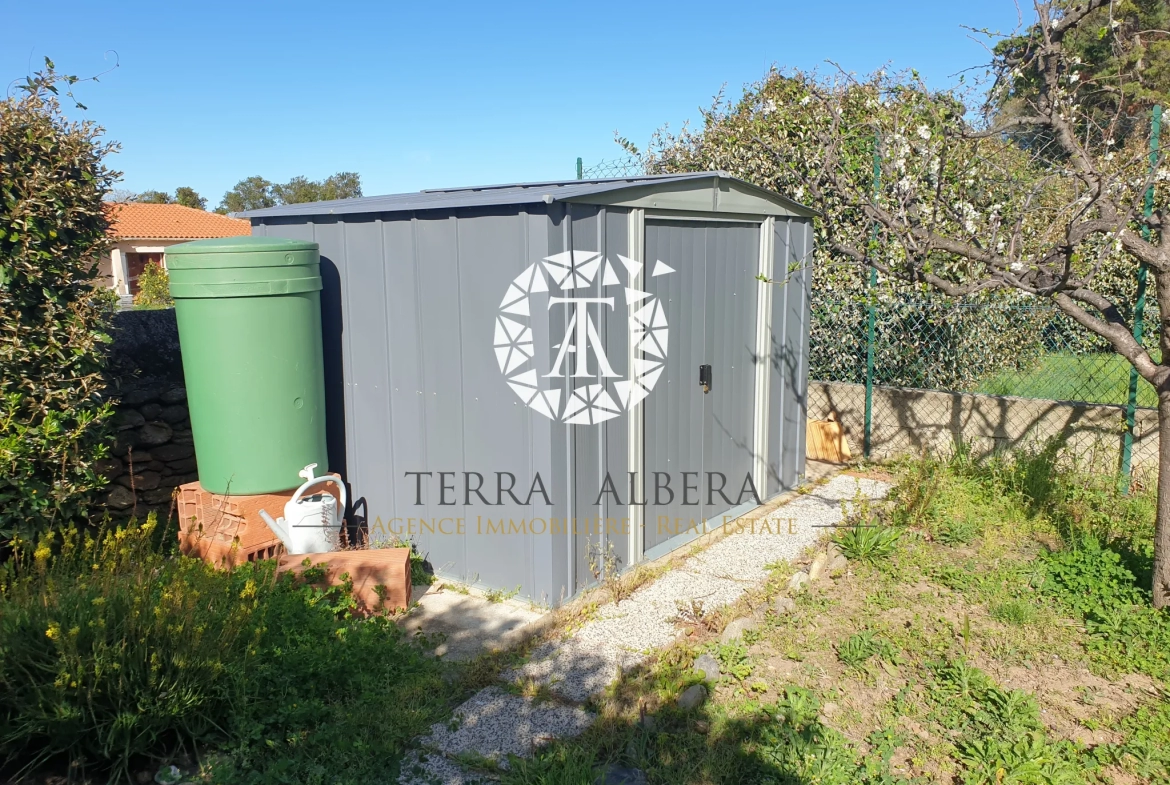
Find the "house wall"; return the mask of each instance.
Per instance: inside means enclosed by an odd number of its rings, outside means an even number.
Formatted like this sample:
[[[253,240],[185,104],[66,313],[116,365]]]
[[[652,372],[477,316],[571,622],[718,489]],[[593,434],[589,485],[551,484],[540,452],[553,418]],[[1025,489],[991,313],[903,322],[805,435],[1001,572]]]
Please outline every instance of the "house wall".
[[[188,242],[188,240],[134,240],[120,240],[113,245],[109,253],[99,261],[99,275],[107,287],[114,289],[119,295],[130,296],[126,253],[165,253],[166,248],[181,243]]]

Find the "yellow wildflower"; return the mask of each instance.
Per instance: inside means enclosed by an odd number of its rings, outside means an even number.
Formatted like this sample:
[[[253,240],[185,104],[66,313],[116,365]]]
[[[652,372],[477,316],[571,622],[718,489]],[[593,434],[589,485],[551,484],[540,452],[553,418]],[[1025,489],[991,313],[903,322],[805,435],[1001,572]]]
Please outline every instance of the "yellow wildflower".
[[[241,599],[246,599],[255,596],[257,591],[255,582],[251,579],[248,579],[245,584],[244,588],[239,595]]]

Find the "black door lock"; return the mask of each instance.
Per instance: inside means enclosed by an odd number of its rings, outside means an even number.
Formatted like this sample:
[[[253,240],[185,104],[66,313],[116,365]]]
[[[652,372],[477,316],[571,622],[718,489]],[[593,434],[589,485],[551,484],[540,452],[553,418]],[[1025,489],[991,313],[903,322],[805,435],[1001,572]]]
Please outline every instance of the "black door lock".
[[[699,383],[703,390],[704,394],[709,393],[712,386],[712,366],[708,364],[703,364],[699,366]]]

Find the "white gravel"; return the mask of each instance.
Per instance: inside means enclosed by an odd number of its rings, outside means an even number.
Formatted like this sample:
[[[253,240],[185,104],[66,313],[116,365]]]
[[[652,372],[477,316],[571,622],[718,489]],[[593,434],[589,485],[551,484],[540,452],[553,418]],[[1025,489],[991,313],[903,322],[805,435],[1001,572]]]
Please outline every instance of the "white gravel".
[[[736,523],[736,533],[730,534],[617,605],[603,606],[598,618],[586,624],[567,641],[545,645],[533,653],[528,663],[504,676],[514,680],[534,680],[569,700],[581,702],[603,690],[622,669],[629,669],[644,660],[649,651],[669,644],[680,632],[674,621],[680,604],[700,603],[707,612],[735,602],[751,586],[766,578],[769,564],[793,560],[843,519],[842,501],[850,502],[858,495],[881,499],[890,489],[886,483],[840,475],[827,484],[798,497],[764,516]]]
[[[667,645],[681,632],[674,622],[680,604],[700,602],[707,612],[737,601],[749,588],[767,578],[769,565],[795,559],[843,520],[842,502],[851,503],[858,495],[872,499],[884,498],[891,488],[888,483],[842,475],[753,521],[743,520],[735,525],[740,528],[635,593],[620,604],[603,606],[596,617],[565,640],[547,643],[534,651],[527,664],[504,675],[512,681],[532,680],[547,687],[562,698],[580,703],[601,692],[625,671],[643,662],[651,651]],[[529,756],[535,747],[553,738],[574,736],[584,731],[596,717],[582,709],[550,704],[540,705],[490,686],[459,707],[451,723],[436,724],[421,744],[451,756],[470,751],[502,762],[507,754]],[[467,785],[485,777],[471,774],[437,754],[420,763],[417,752],[404,761],[400,783],[438,782],[442,785]],[[425,776],[418,778],[410,772],[419,768]]]
[[[449,722],[432,725],[430,734],[419,742],[450,756],[473,752],[506,766],[506,755],[529,756],[538,747],[555,738],[577,736],[591,725],[595,716],[579,708],[548,703],[538,704],[518,695],[511,694],[498,687],[493,686],[481,690],[458,708]]]

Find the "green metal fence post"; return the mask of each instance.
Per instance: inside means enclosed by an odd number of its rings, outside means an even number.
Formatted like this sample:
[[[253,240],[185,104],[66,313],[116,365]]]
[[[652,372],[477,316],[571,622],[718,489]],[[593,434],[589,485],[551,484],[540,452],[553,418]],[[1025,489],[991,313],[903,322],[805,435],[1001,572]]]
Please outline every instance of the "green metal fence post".
[[[1121,491],[1128,494],[1130,476],[1132,471],[1132,452],[1134,437],[1138,383],[1139,375],[1131,366],[1121,462]],[[1137,275],[1137,298],[1135,303],[1133,333],[1135,340],[1140,344],[1143,338],[1144,322],[1147,288],[1147,265],[1141,263]],[[1151,173],[1157,167],[1162,117],[1162,106],[1156,105],[1152,109],[1149,162]],[[1149,240],[1150,236],[1148,220],[1152,214],[1154,190],[1152,183],[1145,193],[1143,213],[1148,222],[1142,228],[1143,238]]]
[[[580,180],[583,179],[583,161],[581,156],[576,159],[576,179]]]
[[[870,458],[872,443],[872,415],[876,310],[874,299],[877,282],[877,268],[870,264],[867,294],[867,346],[866,361],[863,454],[866,459]],[[880,137],[875,132],[873,152],[873,197],[876,204],[880,187],[881,160],[880,155]],[[871,234],[870,253],[878,238],[878,225],[875,220]]]

